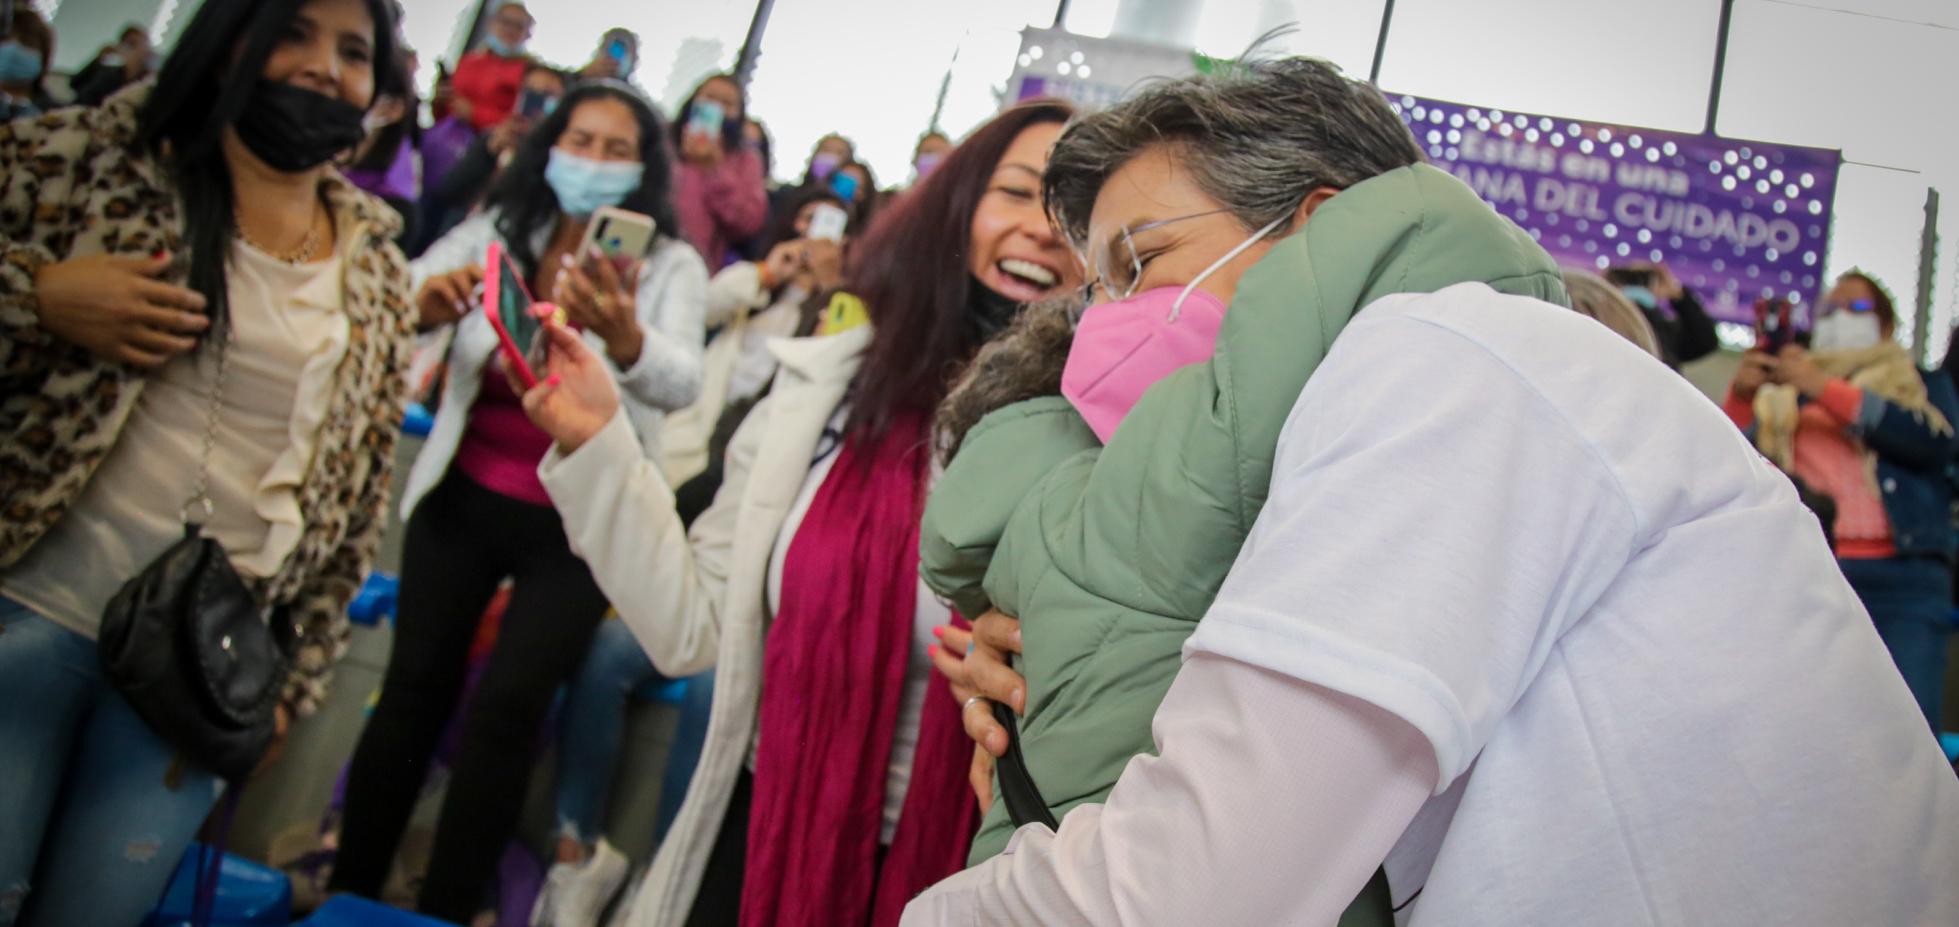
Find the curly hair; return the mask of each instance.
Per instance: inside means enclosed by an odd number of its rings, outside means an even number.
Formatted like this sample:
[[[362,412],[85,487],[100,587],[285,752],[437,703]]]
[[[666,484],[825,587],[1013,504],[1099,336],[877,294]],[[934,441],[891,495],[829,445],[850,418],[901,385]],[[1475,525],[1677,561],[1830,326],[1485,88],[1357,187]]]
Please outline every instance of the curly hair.
[[[1082,304],[1078,292],[1038,301],[1019,314],[1010,326],[982,347],[937,410],[933,432],[934,447],[941,463],[949,463],[960,448],[967,433],[990,412],[1027,399],[1060,394],[1060,383]]]

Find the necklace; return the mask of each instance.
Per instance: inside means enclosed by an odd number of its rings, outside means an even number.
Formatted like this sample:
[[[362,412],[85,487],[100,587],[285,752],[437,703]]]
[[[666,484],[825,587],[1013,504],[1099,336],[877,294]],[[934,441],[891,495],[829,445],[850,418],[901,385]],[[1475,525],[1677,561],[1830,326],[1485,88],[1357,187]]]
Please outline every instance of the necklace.
[[[234,209],[234,220],[236,228],[236,237],[250,246],[282,262],[296,266],[311,262],[316,256],[320,246],[319,225],[319,207],[317,203],[309,223],[309,228],[306,236],[297,248],[286,251],[275,250],[257,241],[246,228],[241,210]]]

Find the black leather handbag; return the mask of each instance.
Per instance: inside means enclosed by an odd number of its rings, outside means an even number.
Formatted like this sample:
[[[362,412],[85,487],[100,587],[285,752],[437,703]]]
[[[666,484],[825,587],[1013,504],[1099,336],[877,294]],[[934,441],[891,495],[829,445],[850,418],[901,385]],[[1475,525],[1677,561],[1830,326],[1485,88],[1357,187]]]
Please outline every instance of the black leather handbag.
[[[287,672],[294,631],[284,614],[268,620],[221,545],[190,519],[191,507],[201,504],[208,519],[213,507],[206,493],[210,457],[214,447],[230,344],[229,336],[220,351],[196,486],[183,511],[185,535],[124,585],[106,606],[98,636],[98,656],[105,675],[148,726],[186,760],[231,782],[234,796],[266,753],[275,734],[276,708]]]
[[[105,609],[97,648],[104,673],[151,729],[193,763],[237,785],[242,784],[263,757],[274,735],[276,706],[288,671],[288,652],[293,636],[290,623],[277,616],[269,623],[218,541],[203,535],[197,524],[187,524],[184,536],[120,589]]]

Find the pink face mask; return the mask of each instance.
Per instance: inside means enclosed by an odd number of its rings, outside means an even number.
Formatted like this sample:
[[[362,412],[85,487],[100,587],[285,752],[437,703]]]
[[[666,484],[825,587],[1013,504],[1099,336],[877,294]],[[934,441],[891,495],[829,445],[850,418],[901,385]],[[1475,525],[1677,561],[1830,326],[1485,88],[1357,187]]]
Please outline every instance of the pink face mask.
[[[1103,443],[1107,443],[1123,419],[1148,388],[1179,368],[1211,358],[1227,306],[1211,293],[1197,289],[1199,283],[1276,228],[1286,217],[1272,222],[1220,258],[1180,290],[1175,286],[1155,288],[1120,300],[1089,306],[1078,323],[1061,381],[1061,391]]]

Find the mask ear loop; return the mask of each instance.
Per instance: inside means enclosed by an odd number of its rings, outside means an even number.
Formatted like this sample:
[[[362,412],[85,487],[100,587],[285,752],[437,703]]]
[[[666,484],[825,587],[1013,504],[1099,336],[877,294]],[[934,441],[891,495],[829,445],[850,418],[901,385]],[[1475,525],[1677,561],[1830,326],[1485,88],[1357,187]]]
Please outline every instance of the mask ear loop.
[[[1173,305],[1167,321],[1174,322],[1179,318],[1183,302],[1200,283],[1219,268],[1233,259],[1262,239],[1274,229],[1291,217],[1289,214],[1272,221],[1225,254],[1202,272],[1187,285]]]

